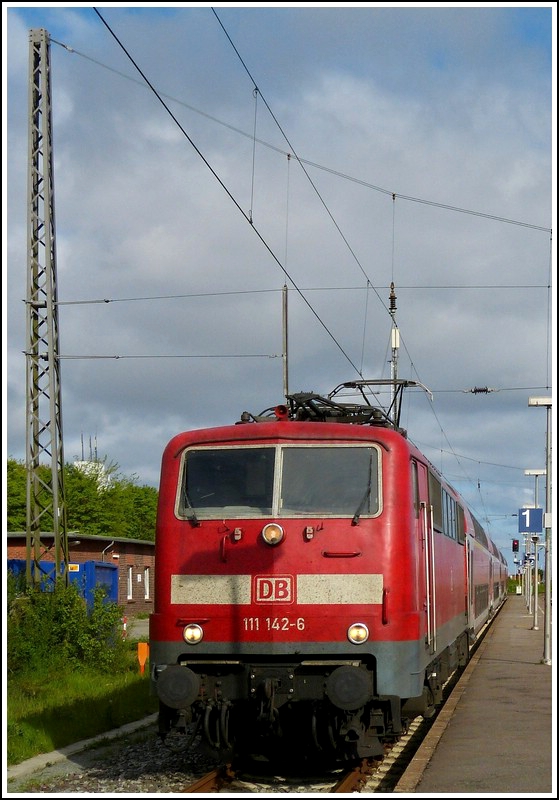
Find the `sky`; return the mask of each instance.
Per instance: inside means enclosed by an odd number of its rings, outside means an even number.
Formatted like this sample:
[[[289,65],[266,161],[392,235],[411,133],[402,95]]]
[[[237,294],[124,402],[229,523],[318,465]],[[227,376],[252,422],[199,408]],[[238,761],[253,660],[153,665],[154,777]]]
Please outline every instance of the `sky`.
[[[545,505],[545,480],[525,475],[525,470],[546,468],[547,410],[528,406],[529,397],[554,397],[555,274],[556,155],[555,4],[215,4],[3,4],[3,397],[4,457],[25,461],[28,122],[29,30],[44,27],[51,39],[51,92],[59,346],[64,457],[67,463],[94,455],[141,485],[157,486],[163,447],[179,431],[235,423],[245,410],[255,414],[284,401],[285,390],[327,394],[344,381],[398,377],[423,384],[405,393],[401,421],[410,438],[462,495],[512,565],[511,541],[519,535],[518,511],[526,505]],[[392,324],[401,334],[396,367],[390,365]],[[393,281],[397,301],[391,315],[389,293]]]

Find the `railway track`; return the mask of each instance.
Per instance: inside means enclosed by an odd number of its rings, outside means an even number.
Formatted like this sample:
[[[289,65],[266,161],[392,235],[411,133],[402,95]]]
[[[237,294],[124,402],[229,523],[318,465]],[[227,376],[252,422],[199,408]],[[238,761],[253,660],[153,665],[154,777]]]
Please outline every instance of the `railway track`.
[[[219,792],[222,787],[229,786],[236,780],[237,773],[231,764],[226,764],[212,770],[186,787],[183,793],[196,793],[203,794]]]
[[[252,792],[285,793],[290,786],[297,787],[296,791],[345,794],[349,793],[390,791],[400,778],[420,744],[432,722],[418,717],[410,724],[408,732],[395,743],[387,746],[383,757],[361,760],[334,770],[312,771],[282,768],[282,775],[267,765],[263,767],[257,763],[241,766],[230,762],[217,767],[184,788],[183,793],[204,794],[226,792]]]

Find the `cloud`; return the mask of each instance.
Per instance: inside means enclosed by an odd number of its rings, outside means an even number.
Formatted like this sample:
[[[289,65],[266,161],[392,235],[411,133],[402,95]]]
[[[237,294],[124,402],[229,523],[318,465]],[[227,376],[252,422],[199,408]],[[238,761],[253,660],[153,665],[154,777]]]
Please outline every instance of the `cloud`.
[[[161,8],[101,7],[101,14],[160,96],[155,95],[91,8],[7,8],[7,110],[5,220],[7,343],[7,455],[25,457],[25,347],[28,28],[45,27],[51,37],[57,259],[65,455],[69,461],[80,452],[82,437],[95,436],[100,452],[143,483],[157,485],[162,448],[178,430],[236,422],[243,409],[256,413],[282,400],[282,286],[289,285],[289,382],[291,390],[326,393],[347,379],[390,376],[389,284],[395,281],[401,337],[398,375],[422,381],[435,392],[433,403],[416,391],[405,406],[409,435],[442,460],[478,459],[476,471],[449,465],[480,519],[499,519],[490,532],[506,552],[517,525],[511,515],[530,497],[531,485],[522,470],[543,466],[545,415],[527,407],[529,395],[551,393],[551,320],[552,134],[550,38],[539,8],[220,8],[217,12],[243,60],[236,54],[209,6]],[[500,390],[486,395],[467,392],[477,385]]]

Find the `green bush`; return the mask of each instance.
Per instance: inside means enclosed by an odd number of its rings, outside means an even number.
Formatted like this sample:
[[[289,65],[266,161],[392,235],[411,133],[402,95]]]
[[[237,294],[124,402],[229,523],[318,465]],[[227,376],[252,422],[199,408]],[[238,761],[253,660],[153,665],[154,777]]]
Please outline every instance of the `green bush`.
[[[92,605],[89,609],[74,583],[67,586],[60,580],[41,589],[27,587],[24,579],[8,571],[7,592],[7,748],[9,765],[25,759],[101,733],[154,712],[157,706],[149,690],[149,674],[140,674],[137,657],[130,643],[123,641],[121,627],[122,607],[107,601],[105,588],[94,589]]]
[[[106,591],[101,586],[94,590],[92,607],[88,609],[75,584],[65,585],[58,580],[49,591],[25,587],[19,578],[8,572],[7,659],[8,674],[31,670],[57,664],[71,665],[75,668],[86,666],[105,671],[117,669],[125,663],[124,643],[119,633],[120,620],[123,612],[122,608],[114,603],[106,601]]]

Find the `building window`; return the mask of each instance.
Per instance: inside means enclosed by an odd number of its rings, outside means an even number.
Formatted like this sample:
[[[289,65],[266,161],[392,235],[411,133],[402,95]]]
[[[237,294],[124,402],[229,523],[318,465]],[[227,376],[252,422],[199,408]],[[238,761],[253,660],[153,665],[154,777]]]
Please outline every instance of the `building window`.
[[[144,567],[144,599],[149,601],[150,597],[150,584],[149,577],[150,579],[149,567]]]
[[[133,597],[133,567],[129,565],[127,575],[127,599],[132,601]]]

